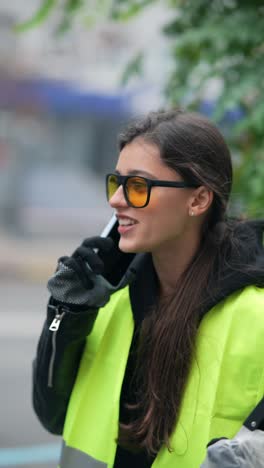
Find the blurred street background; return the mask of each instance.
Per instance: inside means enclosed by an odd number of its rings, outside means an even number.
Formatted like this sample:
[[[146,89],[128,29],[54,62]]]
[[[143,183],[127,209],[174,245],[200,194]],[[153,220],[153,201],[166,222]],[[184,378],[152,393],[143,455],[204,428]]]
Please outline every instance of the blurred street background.
[[[164,79],[161,68],[167,67],[162,36],[159,30],[169,12],[157,5],[147,12],[148,21],[141,15],[130,23],[116,25],[103,18],[97,20],[94,26],[89,28],[77,22],[68,33],[60,36],[53,32],[59,14],[50,20],[24,32],[15,32],[15,26],[32,17],[43,3],[38,0],[2,1],[0,7],[0,273],[1,306],[0,349],[1,383],[0,416],[0,466],[55,467],[59,452],[59,438],[47,433],[41,426],[32,410],[31,401],[31,367],[40,331],[44,320],[47,300],[46,281],[53,271],[58,257],[72,252],[85,237],[100,233],[112,213],[105,200],[104,175],[115,167],[117,153],[116,138],[122,128],[134,114],[162,105],[161,89]],[[121,76],[127,62],[145,41],[155,47],[149,57],[145,76],[127,86],[121,86]],[[157,57],[160,65],[158,71],[154,68]]]
[[[263,217],[264,193],[264,56],[264,9],[262,1],[246,1],[202,0],[198,2],[114,0],[91,1],[69,0],[54,1],[46,0],[1,0],[0,9],[0,290],[1,303],[0,356],[1,391],[0,408],[0,467],[16,466],[45,468],[55,467],[58,459],[60,438],[47,433],[38,422],[31,405],[31,366],[45,313],[47,299],[46,282],[54,270],[58,257],[71,253],[85,237],[99,234],[112,214],[105,200],[104,175],[115,167],[117,152],[117,135],[129,120],[148,111],[171,105],[181,105],[201,112],[217,121],[231,147],[235,172],[234,188],[230,212],[253,218]]]

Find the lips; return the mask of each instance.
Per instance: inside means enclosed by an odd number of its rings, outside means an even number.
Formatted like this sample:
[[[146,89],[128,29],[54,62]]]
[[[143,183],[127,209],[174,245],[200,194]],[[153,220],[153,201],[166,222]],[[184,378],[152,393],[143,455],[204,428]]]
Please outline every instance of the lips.
[[[119,220],[119,225],[122,226],[130,226],[136,224],[136,222],[132,220],[126,219],[121,219],[123,220]]]
[[[135,225],[138,224],[138,221],[132,218],[125,216],[118,216],[117,214],[118,223],[119,221],[118,231],[121,236],[127,234],[131,231],[132,231]]]
[[[118,221],[120,226],[130,226],[138,223],[139,222],[134,219],[129,217],[123,216],[117,216]]]

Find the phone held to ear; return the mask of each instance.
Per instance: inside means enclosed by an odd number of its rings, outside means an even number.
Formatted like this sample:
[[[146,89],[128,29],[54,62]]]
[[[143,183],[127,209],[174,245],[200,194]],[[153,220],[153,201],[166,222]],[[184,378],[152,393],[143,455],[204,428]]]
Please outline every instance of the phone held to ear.
[[[107,270],[103,273],[103,277],[109,281],[113,286],[117,286],[121,282],[131,263],[135,256],[135,253],[125,253],[121,251],[118,247],[120,236],[118,229],[118,222],[114,214],[107,223],[102,232],[100,237],[109,237],[113,240],[116,247],[116,252],[115,257],[112,262],[109,263]],[[100,250],[98,254],[100,257]]]

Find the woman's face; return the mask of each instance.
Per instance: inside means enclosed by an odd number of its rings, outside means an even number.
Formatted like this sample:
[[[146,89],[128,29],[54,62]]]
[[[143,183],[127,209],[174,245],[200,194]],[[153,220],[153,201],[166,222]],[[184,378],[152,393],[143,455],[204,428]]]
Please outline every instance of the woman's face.
[[[119,227],[120,239],[119,248],[125,252],[153,252],[166,248],[170,249],[178,245],[182,245],[182,241],[186,233],[190,228],[190,202],[195,189],[189,188],[159,187],[152,187],[149,204],[143,208],[135,208],[128,206],[124,197],[122,185],[121,185],[109,201],[111,207],[115,209],[116,215],[119,221]],[[126,145],[120,153],[116,168],[116,171],[122,175],[137,175],[156,180],[175,181],[180,181],[183,179],[174,170],[165,165],[160,156],[158,147],[150,143],[143,140],[143,138],[138,138]]]

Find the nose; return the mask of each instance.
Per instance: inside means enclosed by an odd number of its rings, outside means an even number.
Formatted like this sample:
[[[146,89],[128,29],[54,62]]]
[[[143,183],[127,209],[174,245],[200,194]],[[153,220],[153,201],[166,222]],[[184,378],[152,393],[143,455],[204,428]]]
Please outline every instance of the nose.
[[[109,200],[109,203],[112,208],[122,207],[126,207],[128,206],[126,200],[124,196],[124,193],[122,185],[120,185],[114,194]]]

